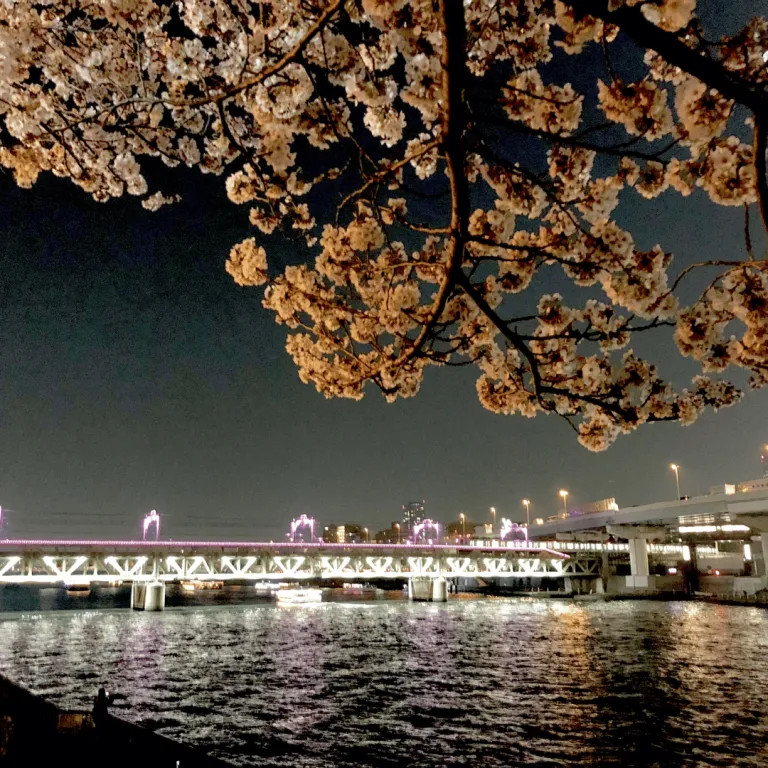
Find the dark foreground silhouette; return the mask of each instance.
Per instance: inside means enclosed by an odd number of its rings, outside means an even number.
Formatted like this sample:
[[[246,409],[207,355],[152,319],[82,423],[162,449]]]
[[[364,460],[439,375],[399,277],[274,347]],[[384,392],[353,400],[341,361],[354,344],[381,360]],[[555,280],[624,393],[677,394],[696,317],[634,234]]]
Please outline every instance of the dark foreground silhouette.
[[[87,765],[108,765],[112,768],[191,768],[225,768],[228,764],[207,755],[200,750],[188,747],[118,718],[109,713],[111,703],[122,696],[115,694],[109,695],[103,687],[95,698],[93,712],[66,712],[0,675],[0,767],[16,768],[49,765],[64,766]]]

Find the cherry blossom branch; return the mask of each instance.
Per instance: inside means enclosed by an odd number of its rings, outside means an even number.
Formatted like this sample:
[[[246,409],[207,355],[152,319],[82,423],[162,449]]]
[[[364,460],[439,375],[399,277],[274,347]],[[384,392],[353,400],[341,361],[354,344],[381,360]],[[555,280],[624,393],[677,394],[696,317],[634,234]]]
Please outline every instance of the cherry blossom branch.
[[[372,186],[381,182],[407,165],[425,154],[441,145],[441,139],[435,139],[423,145],[416,152],[411,153],[374,174],[370,177],[357,189],[345,196],[337,208],[337,223],[341,210],[349,203],[362,195]]]
[[[725,98],[732,99],[749,108],[756,114],[766,113],[768,102],[764,96],[744,82],[731,77],[721,63],[688,47],[678,34],[665,31],[646,19],[640,7],[622,4],[616,8],[611,0],[564,0],[578,15],[596,17],[616,26],[641,46],[659,53],[667,62],[692,75],[711,87],[716,88]]]
[[[344,4],[347,0],[333,0],[308,29],[294,47],[283,55],[278,61],[262,70],[256,75],[220,93],[194,99],[187,99],[177,100],[173,99],[165,100],[164,103],[177,107],[200,106],[224,100],[260,84],[265,80],[281,71],[290,63],[299,57],[313,39],[323,28],[328,21]]]
[[[673,293],[685,276],[697,269],[708,267],[718,267],[741,268],[756,269],[760,271],[768,269],[768,260],[754,261],[751,260],[747,262],[741,261],[715,260],[700,262],[688,266],[682,270],[673,283],[669,291],[665,296]],[[715,282],[723,277],[727,273],[723,273],[716,278]]]
[[[679,139],[674,140],[655,152],[648,153],[635,150],[623,149],[621,144],[610,146],[606,146],[582,140],[577,137],[543,131],[531,128],[523,122],[500,118],[492,114],[486,109],[474,114],[475,120],[506,128],[515,133],[520,133],[547,141],[553,144],[561,144],[566,146],[578,148],[606,155],[666,163],[661,157],[672,149],[679,143]],[[631,144],[636,143],[633,138]]]
[[[600,396],[560,388],[543,382],[536,354],[526,344],[524,338],[509,327],[471,283],[464,272],[460,270],[457,277],[457,283],[471,300],[511,344],[527,361],[533,385],[533,392],[541,408],[546,411],[555,411],[554,405],[545,401],[542,396],[547,395],[565,398],[572,402],[583,402],[597,407],[616,420],[621,420],[628,423],[636,420],[637,414],[635,409],[622,407],[617,403],[621,389],[616,392],[607,391]],[[537,341],[545,341],[548,337],[536,337]],[[652,323],[648,327],[656,327]],[[617,389],[615,384],[612,389]]]
[[[541,390],[542,384],[537,360],[534,354],[519,335],[509,327],[495,311],[481,294],[477,292],[475,288],[461,269],[457,274],[457,283],[471,300],[486,316],[510,343],[528,362],[533,384],[533,393],[541,404]]]

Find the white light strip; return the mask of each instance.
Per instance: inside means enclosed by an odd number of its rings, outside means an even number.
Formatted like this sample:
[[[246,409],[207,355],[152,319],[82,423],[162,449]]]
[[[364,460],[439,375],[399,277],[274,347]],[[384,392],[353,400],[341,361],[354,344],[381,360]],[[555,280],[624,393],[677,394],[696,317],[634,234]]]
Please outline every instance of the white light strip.
[[[686,526],[680,526],[678,530],[681,533],[715,533],[719,531],[724,532],[747,532],[751,529],[747,526],[738,524],[725,524],[720,526],[710,525]]]

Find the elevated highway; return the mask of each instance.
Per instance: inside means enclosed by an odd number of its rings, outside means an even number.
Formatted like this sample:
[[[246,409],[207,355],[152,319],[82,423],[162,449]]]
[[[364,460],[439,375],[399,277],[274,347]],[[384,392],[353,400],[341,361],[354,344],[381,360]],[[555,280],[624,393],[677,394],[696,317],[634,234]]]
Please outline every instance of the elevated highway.
[[[767,488],[750,491],[709,495],[674,501],[669,501],[578,515],[562,515],[538,525],[531,526],[530,535],[533,540],[549,539],[591,531],[602,531],[619,539],[626,540],[629,551],[631,575],[627,577],[627,587],[644,589],[653,588],[654,578],[650,573],[648,558],[649,542],[666,539],[671,533],[680,537],[684,535],[711,535],[744,540],[749,543],[756,534],[760,536],[765,586],[768,587],[768,494]],[[690,559],[690,549],[684,559]]]
[[[609,526],[677,526],[679,518],[693,516],[720,518],[728,516],[730,525],[745,525],[760,532],[768,531],[768,489],[738,493],[701,496],[679,501],[667,501],[644,505],[626,507],[616,510],[563,517],[556,520],[547,520],[541,525],[531,525],[530,536],[534,539],[550,539],[561,533],[572,533],[581,531],[605,529]]]

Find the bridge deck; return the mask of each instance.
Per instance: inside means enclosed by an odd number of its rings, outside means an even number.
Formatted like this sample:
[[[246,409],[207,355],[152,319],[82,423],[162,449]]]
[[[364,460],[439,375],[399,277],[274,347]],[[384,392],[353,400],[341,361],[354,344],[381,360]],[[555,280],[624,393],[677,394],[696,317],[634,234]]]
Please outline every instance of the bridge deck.
[[[467,546],[451,544],[356,544],[210,541],[39,540],[0,541],[0,583],[50,583],[81,584],[132,581],[203,579],[229,581],[333,580],[358,581],[420,577],[559,577],[568,573],[585,575],[595,569],[594,560],[528,542],[508,542],[506,546]]]

